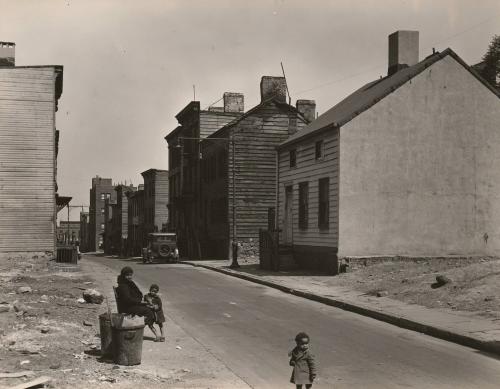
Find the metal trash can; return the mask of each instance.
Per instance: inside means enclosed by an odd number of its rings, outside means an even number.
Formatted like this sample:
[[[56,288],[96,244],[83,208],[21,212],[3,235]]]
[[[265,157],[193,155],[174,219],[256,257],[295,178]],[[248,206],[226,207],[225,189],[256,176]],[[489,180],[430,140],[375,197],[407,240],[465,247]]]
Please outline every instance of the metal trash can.
[[[139,321],[135,320],[127,320],[128,316],[121,314],[115,314],[120,317],[113,317],[111,329],[112,337],[112,342],[113,360],[115,364],[126,366],[141,364],[144,326],[144,319],[141,317]]]
[[[116,313],[109,314],[107,312],[100,315],[99,316],[100,337],[101,341],[101,356],[106,357],[112,357],[112,320],[118,321],[120,319],[116,317],[120,315]]]

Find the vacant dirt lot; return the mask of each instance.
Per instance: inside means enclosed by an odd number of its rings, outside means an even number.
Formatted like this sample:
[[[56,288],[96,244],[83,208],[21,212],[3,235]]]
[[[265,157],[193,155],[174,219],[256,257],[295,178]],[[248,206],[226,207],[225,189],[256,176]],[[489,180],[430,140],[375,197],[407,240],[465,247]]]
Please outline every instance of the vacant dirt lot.
[[[0,378],[0,388],[6,388],[44,375],[52,378],[51,388],[84,388],[107,387],[132,388],[157,386],[167,380],[161,378],[145,374],[140,369],[128,368],[120,368],[109,363],[100,362],[98,357],[100,345],[98,315],[104,308],[100,305],[78,303],[83,290],[93,287],[93,281],[77,273],[67,272],[55,272],[48,269],[47,259],[37,258],[27,261],[8,259],[0,259],[0,373],[9,373],[26,371],[26,376],[18,378]],[[31,291],[22,293],[20,287],[30,287]]]
[[[417,304],[431,308],[447,308],[456,310],[473,312],[481,316],[500,318],[500,260],[491,258],[433,259],[384,261],[376,264],[362,266],[333,278],[329,283],[340,286],[347,287],[369,294],[375,294],[379,291],[388,291],[388,297],[412,304]],[[443,275],[450,279],[449,283],[440,287],[436,287],[436,279],[437,275]]]

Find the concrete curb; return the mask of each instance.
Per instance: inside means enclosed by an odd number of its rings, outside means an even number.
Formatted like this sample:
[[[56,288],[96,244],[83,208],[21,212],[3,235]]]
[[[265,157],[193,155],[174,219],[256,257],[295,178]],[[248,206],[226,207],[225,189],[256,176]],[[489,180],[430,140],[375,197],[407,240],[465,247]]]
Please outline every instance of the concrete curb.
[[[465,335],[452,332],[448,330],[431,325],[425,324],[401,317],[336,299],[298,290],[253,276],[222,268],[218,268],[206,265],[193,263],[185,261],[180,261],[180,263],[203,268],[273,288],[289,294],[304,298],[372,318],[381,321],[406,329],[422,333],[437,338],[500,356],[500,342],[488,342]]]

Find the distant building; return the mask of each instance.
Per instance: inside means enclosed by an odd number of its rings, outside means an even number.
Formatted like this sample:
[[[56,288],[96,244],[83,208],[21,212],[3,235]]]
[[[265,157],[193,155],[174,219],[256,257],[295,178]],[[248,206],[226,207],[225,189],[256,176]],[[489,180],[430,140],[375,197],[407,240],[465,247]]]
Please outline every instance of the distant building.
[[[88,251],[89,241],[89,213],[87,212],[80,212],[80,250],[82,252],[86,252]]]
[[[103,234],[105,227],[104,219],[105,207],[105,199],[116,201],[116,194],[112,183],[112,179],[108,178],[102,178],[98,176],[92,178],[92,186],[90,190],[89,224],[89,244],[88,251],[97,251],[102,248],[103,240]]]
[[[131,256],[140,256],[142,253],[142,248],[145,247],[144,220],[144,185],[140,184],[137,191],[130,191],[126,193],[128,200],[128,225],[127,254]]]
[[[280,243],[292,247],[295,259],[305,267],[317,267],[336,272],[338,258],[393,256],[500,255],[500,249],[500,101],[498,93],[450,49],[434,53],[419,62],[418,31],[399,31],[389,36],[389,64],[387,76],[364,85],[279,146],[277,219],[280,232]]]
[[[111,224],[112,230],[111,232],[113,241],[114,253],[112,254],[123,255],[127,254],[128,227],[128,198],[127,193],[134,192],[138,189],[130,185],[118,185],[114,187],[116,194],[116,207],[115,205]]]
[[[199,146],[200,140],[210,135],[228,123],[242,115],[244,110],[244,98],[243,94],[226,92],[223,96],[223,107],[211,107],[206,110],[200,110],[200,102],[192,101],[176,115],[179,125],[165,137],[168,144],[169,162],[169,221],[168,230],[176,232],[181,255],[196,258],[200,256],[198,231],[200,222],[199,196],[200,184],[200,159]]]
[[[113,221],[116,211],[116,200],[107,197],[104,201],[104,214],[103,223],[101,226],[102,231],[100,234],[102,242],[102,249],[106,255],[112,255],[116,254],[116,242],[117,240],[115,235],[116,233],[113,228],[114,220]]]
[[[57,242],[65,244],[74,244],[80,241],[81,237],[80,232],[80,221],[63,221],[61,220],[57,229]]]
[[[67,204],[71,198],[57,197],[57,161],[59,133],[56,129],[55,116],[63,85],[63,66],[15,66],[15,43],[0,42],[0,128],[0,201],[1,205],[0,228],[0,256],[9,253],[23,253],[29,255],[45,255],[54,256],[56,249],[56,218],[57,210]]]
[[[169,172],[166,170],[150,169],[141,173],[144,180],[144,218],[143,225],[145,234],[152,232],[159,232],[167,230],[168,212],[169,176],[168,178]]]
[[[201,142],[201,177],[199,203],[198,230],[196,234],[203,257],[227,259],[230,251],[231,242],[236,241],[240,246],[240,255],[258,255],[259,228],[268,228],[268,209],[275,206],[276,194],[276,146],[305,126],[315,115],[315,102],[311,100],[299,100],[296,107],[287,104],[286,80],[282,77],[263,76],[260,83],[261,102],[248,111],[209,136]]]

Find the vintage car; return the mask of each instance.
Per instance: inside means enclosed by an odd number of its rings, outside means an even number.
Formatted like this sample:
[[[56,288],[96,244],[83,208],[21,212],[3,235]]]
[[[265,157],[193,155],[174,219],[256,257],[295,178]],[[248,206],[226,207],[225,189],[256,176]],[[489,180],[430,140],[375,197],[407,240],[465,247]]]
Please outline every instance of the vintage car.
[[[147,238],[148,242],[147,247],[143,248],[143,255],[142,255],[144,263],[152,263],[154,259],[158,258],[166,262],[177,262],[179,259],[179,254],[177,246],[176,235],[175,233],[161,233],[149,233]]]

